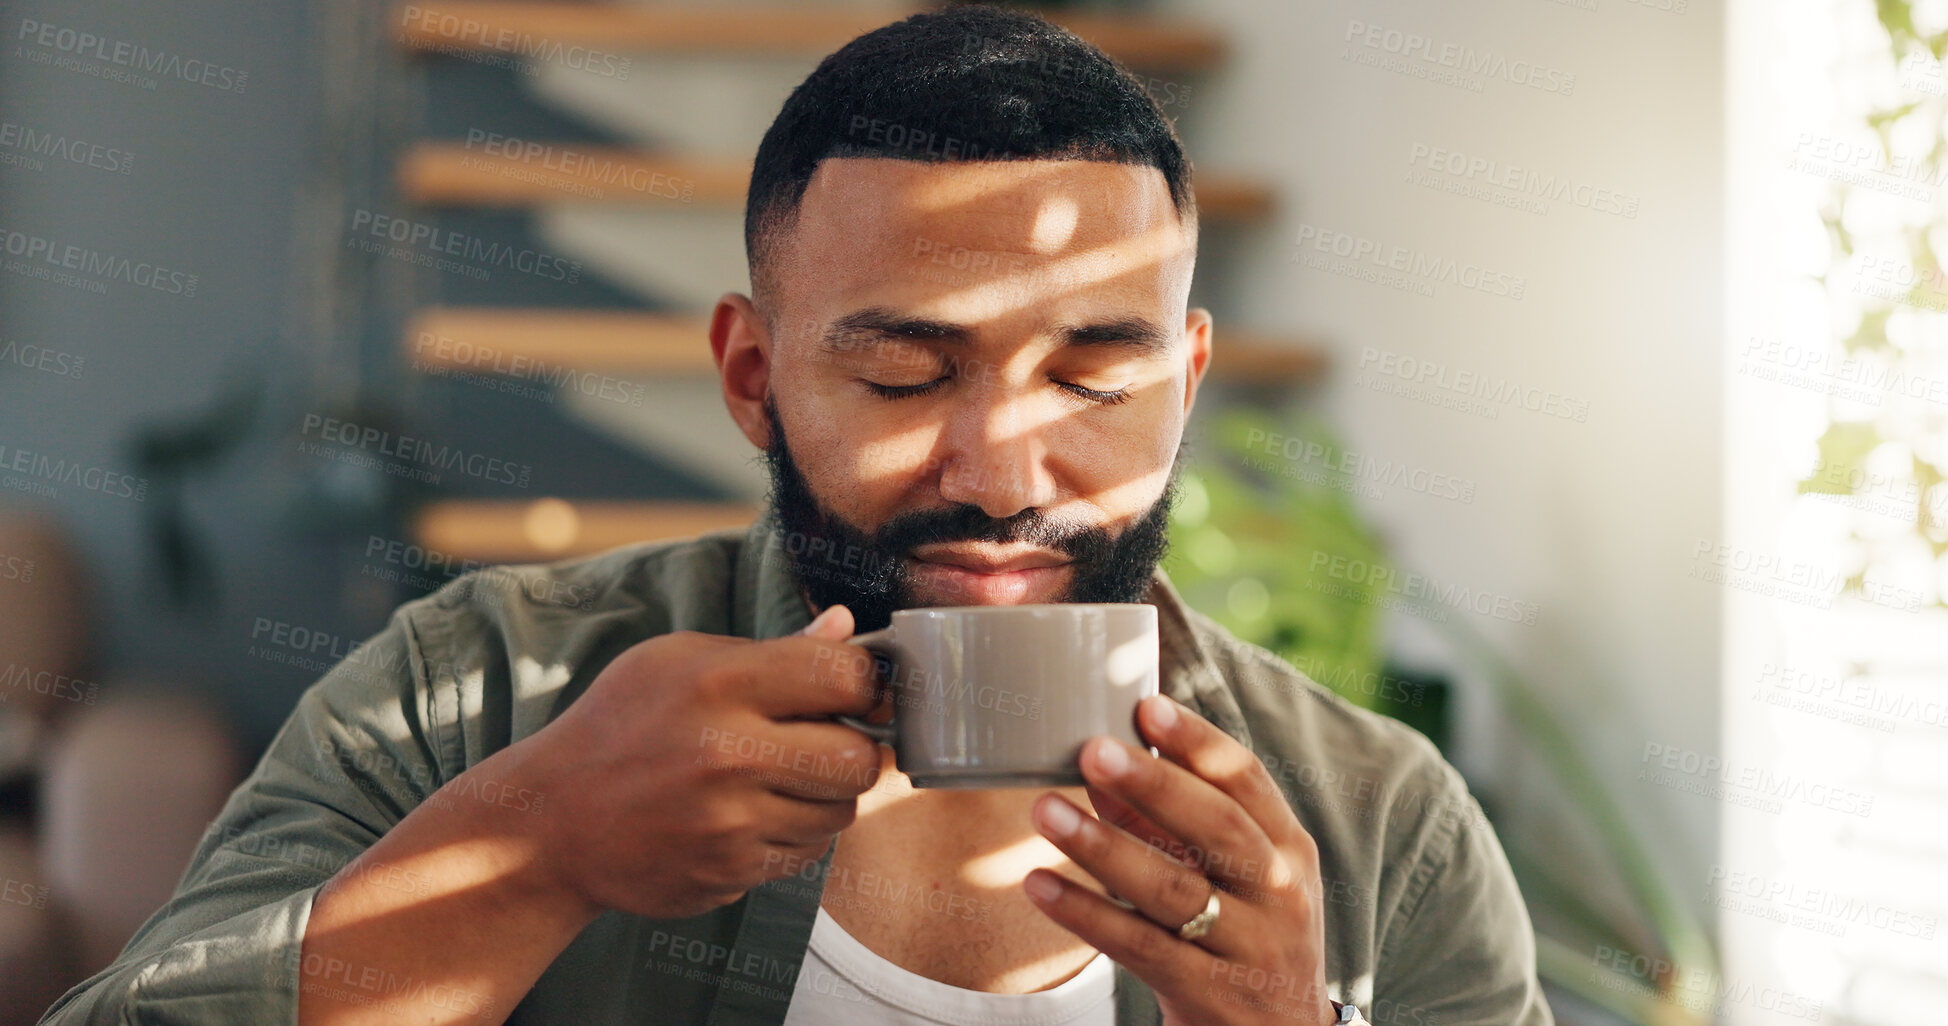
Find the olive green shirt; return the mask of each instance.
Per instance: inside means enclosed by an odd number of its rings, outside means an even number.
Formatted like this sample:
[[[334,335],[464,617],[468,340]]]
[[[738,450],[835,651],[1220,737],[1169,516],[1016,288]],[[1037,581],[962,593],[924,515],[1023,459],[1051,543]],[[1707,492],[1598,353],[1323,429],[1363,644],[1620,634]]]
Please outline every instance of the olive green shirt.
[[[581,694],[612,658],[641,640],[680,629],[764,640],[794,633],[810,620],[769,514],[750,526],[675,542],[633,545],[579,560],[476,571],[398,609],[387,626],[309,687],[249,778],[232,795],[194,854],[174,896],[141,927],[115,962],[60,998],[43,1023],[295,1024],[299,979],[349,1000],[396,1003],[403,1021],[455,1013],[518,1024],[782,1024],[824,887],[830,852],[813,868],[763,884],[732,903],[690,919],[656,920],[605,912],[563,951],[510,1013],[472,995],[401,978],[376,966],[302,964],[301,943],[318,888],[423,801],[488,800],[516,815],[539,808],[547,796],[459,776],[491,754],[541,729]],[[1145,599],[1159,608],[1162,689],[1246,745],[1263,761],[1319,848],[1325,892],[1325,969],[1333,999],[1358,1004],[1373,1023],[1418,1026],[1550,1026],[1552,1019],[1537,982],[1533,929],[1497,838],[1459,776],[1420,733],[1343,701],[1284,662],[1187,608],[1160,568]],[[1115,967],[1116,1023],[1157,1024],[1156,997],[1137,976]],[[379,884],[415,887],[409,872],[402,877]]]

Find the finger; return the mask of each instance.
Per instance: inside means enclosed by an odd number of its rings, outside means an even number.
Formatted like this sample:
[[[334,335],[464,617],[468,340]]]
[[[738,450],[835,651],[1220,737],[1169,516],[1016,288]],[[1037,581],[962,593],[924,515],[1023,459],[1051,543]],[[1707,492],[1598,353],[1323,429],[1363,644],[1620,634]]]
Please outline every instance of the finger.
[[[1116,828],[1091,818],[1062,797],[1050,792],[1037,801],[1032,815],[1044,836],[1113,895],[1131,903],[1136,912],[1172,933],[1204,911],[1217,888],[1205,875]],[[1241,901],[1229,920],[1222,916],[1196,944],[1219,955],[1236,952],[1231,940],[1237,936],[1238,915],[1247,907]]]
[[[811,870],[825,855],[832,845],[834,837],[826,837],[807,844],[789,845],[769,842],[765,852],[763,871],[763,879],[767,881],[793,876],[810,877],[812,883],[818,879],[818,874]]]
[[[1080,764],[1087,781],[1118,798],[1170,834],[1184,840],[1196,866],[1210,876],[1238,889],[1257,891],[1267,886],[1282,887],[1294,877],[1265,833],[1239,803],[1186,768],[1104,735],[1088,741]]]
[[[1265,765],[1248,748],[1191,709],[1164,695],[1155,695],[1139,703],[1138,720],[1147,741],[1158,749],[1160,755],[1213,785],[1242,807],[1268,838],[1281,842],[1295,833],[1305,832]]]
[[[1171,835],[1117,797],[1085,782],[1085,791],[1098,818],[1120,828],[1154,848],[1175,858],[1183,858],[1186,846],[1182,840]]]
[[[810,721],[780,723],[745,715],[724,726],[706,726],[699,733],[695,763],[716,772],[738,774],[777,794],[813,801],[850,800],[874,786],[882,764],[876,744],[861,732],[837,723]]]
[[[1217,958],[1197,945],[1187,942],[1134,912],[1117,907],[1107,899],[1069,881],[1047,868],[1036,868],[1024,878],[1023,888],[1035,905],[1051,919],[1137,975],[1159,993],[1184,993],[1197,981],[1207,978]]]
[[[843,640],[853,633],[855,626],[854,618],[848,607],[842,604],[833,604],[820,611],[798,634],[828,640]]]
[[[761,823],[760,837],[765,843],[783,848],[798,849],[823,844],[851,825],[856,817],[857,802],[851,800],[831,801],[812,801],[775,794],[758,795],[754,807]]]
[[[774,724],[783,745],[789,750],[790,769],[808,771],[811,782],[831,785],[835,793],[827,794],[786,791],[792,795],[812,799],[852,799],[877,785],[887,752],[876,740],[852,727],[824,719]],[[787,758],[782,750],[778,759]]]
[[[746,705],[773,719],[826,718],[835,714],[866,715],[880,705],[883,689],[877,681],[873,654],[861,646],[827,638],[792,636],[750,645],[731,659],[732,680],[726,684]]]

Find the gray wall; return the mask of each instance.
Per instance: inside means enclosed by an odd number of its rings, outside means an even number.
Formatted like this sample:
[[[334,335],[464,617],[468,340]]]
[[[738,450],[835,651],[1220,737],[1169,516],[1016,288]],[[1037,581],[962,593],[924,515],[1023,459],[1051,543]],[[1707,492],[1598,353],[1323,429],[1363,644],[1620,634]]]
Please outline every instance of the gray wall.
[[[132,155],[126,173],[38,157],[44,168],[0,165],[0,223],[10,234],[10,250],[28,236],[198,276],[193,297],[98,274],[101,293],[12,273],[0,273],[0,337],[21,346],[42,346],[83,361],[79,377],[0,364],[0,444],[115,471],[132,471],[129,435],[144,420],[196,408],[213,397],[227,365],[249,358],[288,378],[298,365],[282,332],[292,275],[292,193],[305,155],[311,99],[308,6],[289,0],[200,0],[196,4],[18,2],[0,8],[7,41],[0,55],[0,117],[11,124]],[[141,514],[155,503],[57,483],[53,498],[17,489],[0,490],[0,503],[50,507],[79,534],[108,608],[100,674],[131,674],[234,694],[240,715],[253,722],[290,703],[289,680],[265,688],[230,669],[250,639],[237,636],[233,611],[176,616],[162,613]],[[304,573],[288,546],[256,527],[272,498],[251,484],[214,477],[195,501],[197,518],[222,548],[234,600],[237,577]],[[29,21],[104,37],[100,53],[124,43],[219,66],[217,86],[159,73],[152,89],[36,60],[69,60],[90,71],[117,69],[57,35],[45,46]],[[240,91],[219,88],[237,70],[248,73]],[[329,620],[330,602],[309,615]]]
[[[355,248],[358,210],[414,220],[521,248],[535,246],[530,218],[519,212],[419,210],[396,196],[392,170],[401,146],[483,125],[536,138],[590,138],[586,129],[527,100],[513,72],[448,59],[410,59],[391,44],[387,4],[350,0],[343,4],[23,5],[6,13],[10,50],[0,58],[0,104],[15,129],[93,145],[106,170],[35,157],[41,165],[0,165],[0,220],[19,248],[80,246],[105,258],[197,276],[165,278],[174,295],[113,278],[83,290],[22,274],[0,274],[0,338],[53,351],[52,367],[81,367],[79,376],[0,364],[0,446],[133,474],[136,433],[195,421],[248,381],[262,387],[253,417],[212,431],[236,444],[182,482],[182,521],[208,561],[214,586],[201,602],[169,602],[150,525],[170,499],[158,478],[141,499],[58,485],[50,495],[0,487],[0,501],[50,507],[77,531],[106,598],[98,674],[107,693],[142,682],[208,692],[235,715],[247,746],[267,741],[301,691],[422,588],[389,579],[402,568],[367,554],[372,544],[410,541],[403,520],[415,501],[437,497],[717,498],[714,488],[576,424],[555,404],[412,372],[399,346],[404,313],[424,303],[615,306],[630,300],[595,273],[570,286],[509,274],[484,284]],[[450,473],[430,487],[336,462],[305,449],[307,419],[333,415],[531,469],[518,488]],[[68,69],[116,70],[117,47],[212,64],[214,85],[156,74],[153,88]],[[317,642],[304,650],[264,641],[284,629]]]

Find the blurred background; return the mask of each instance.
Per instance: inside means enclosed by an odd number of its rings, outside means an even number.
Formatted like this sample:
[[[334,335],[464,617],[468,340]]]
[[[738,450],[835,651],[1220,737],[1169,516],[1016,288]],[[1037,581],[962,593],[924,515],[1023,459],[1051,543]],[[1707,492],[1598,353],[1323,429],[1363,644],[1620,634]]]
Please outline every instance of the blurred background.
[[[1036,5],[1136,71],[1188,145],[1205,224],[1193,300],[1216,315],[1214,375],[1199,405],[1167,569],[1193,604],[1347,697],[1424,730],[1462,770],[1500,832],[1537,923],[1541,969],[1562,1023],[1942,1023],[1948,999],[1948,497],[1948,72],[1948,3],[1941,0],[1160,0]],[[750,156],[786,94],[828,51],[916,8],[867,0],[791,4],[182,0],[167,5],[7,0],[0,11],[0,696],[0,1022],[31,1022],[63,989],[107,962],[169,892],[214,813],[308,686],[408,600],[478,565],[548,559],[746,522],[763,496],[763,470],[721,406],[701,319],[721,291],[749,290],[739,229]]]

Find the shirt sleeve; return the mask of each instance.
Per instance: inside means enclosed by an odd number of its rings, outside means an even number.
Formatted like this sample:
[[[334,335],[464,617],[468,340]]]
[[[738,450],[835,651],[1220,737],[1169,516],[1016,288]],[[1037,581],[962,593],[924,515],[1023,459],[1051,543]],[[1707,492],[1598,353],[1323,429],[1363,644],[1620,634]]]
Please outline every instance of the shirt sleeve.
[[[202,839],[171,899],[142,926],[113,963],[64,994],[41,1019],[42,1025],[123,1024],[296,1023],[299,982],[330,985],[330,967],[301,965],[301,945],[312,902],[321,886],[441,784],[430,723],[426,672],[409,603],[395,613],[388,626],[333,667],[305,693],[249,777],[234,791]]]
[[[1491,826],[1456,771],[1442,765],[1439,783],[1429,787],[1420,855],[1398,909],[1384,927],[1370,1005],[1361,1011],[1377,1026],[1553,1026],[1553,1018],[1537,980],[1534,931],[1505,854]]]

